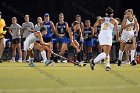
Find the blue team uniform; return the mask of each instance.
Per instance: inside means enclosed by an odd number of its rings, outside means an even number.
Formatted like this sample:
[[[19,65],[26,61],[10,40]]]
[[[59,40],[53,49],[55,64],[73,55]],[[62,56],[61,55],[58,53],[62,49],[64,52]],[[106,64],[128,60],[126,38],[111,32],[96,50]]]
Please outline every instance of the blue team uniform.
[[[58,34],[60,34],[64,35],[66,32],[66,22],[65,22],[61,24],[60,23],[59,21],[57,28],[56,29],[58,30]],[[63,43],[63,38],[61,38],[58,36],[57,35],[56,42],[57,43]]]
[[[53,32],[50,24],[50,20],[49,22],[45,23],[47,22],[44,22],[43,25],[46,29],[47,30],[47,34],[44,36],[43,37],[44,42],[52,42],[52,38]]]
[[[92,47],[94,45],[93,42],[93,38],[92,37],[88,37],[92,34],[92,30],[91,27],[87,29],[86,27],[84,30],[84,37],[85,35],[86,39],[84,39],[84,45],[88,47]]]

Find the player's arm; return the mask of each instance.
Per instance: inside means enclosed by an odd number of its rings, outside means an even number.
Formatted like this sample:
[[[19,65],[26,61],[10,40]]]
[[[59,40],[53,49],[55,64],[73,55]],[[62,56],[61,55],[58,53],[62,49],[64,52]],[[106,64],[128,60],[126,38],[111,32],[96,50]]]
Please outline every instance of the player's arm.
[[[92,27],[91,26],[91,30],[92,34],[88,37],[93,37],[94,35],[94,31]]]
[[[37,32],[35,33],[39,40],[41,45],[42,45],[46,42],[44,42],[42,36],[40,32]]]
[[[81,27],[79,30],[80,31],[79,36],[80,34],[80,40],[81,42],[83,38],[82,33]]]
[[[41,45],[45,45],[45,49],[47,49],[47,50],[52,52],[50,48],[50,44],[44,42],[42,36],[40,32],[36,32],[36,36],[37,36],[39,40]]]
[[[3,26],[3,30],[0,34],[2,35],[6,34],[7,30],[6,32],[6,24],[4,19],[0,19],[3,21],[1,25]]]
[[[69,27],[67,22],[65,22],[66,24],[66,31],[68,31]]]
[[[8,30],[11,36],[13,35],[12,30],[10,27],[9,30]]]
[[[54,24],[51,20],[50,22],[50,25],[52,29],[53,33],[56,33],[56,29]]]
[[[35,33],[39,40],[41,45],[43,45],[48,46],[49,44],[44,42],[42,36],[40,32],[37,32]]]
[[[133,25],[133,23],[131,23],[127,25],[126,24],[127,16],[125,15],[123,20],[121,26],[122,29],[126,29],[128,27]]]
[[[70,29],[69,27],[68,32],[70,39],[71,43],[73,43],[73,35],[71,34],[73,34],[71,30],[71,27]]]
[[[31,29],[27,29],[31,32],[35,32],[34,25],[35,24],[31,23]]]
[[[134,32],[138,32],[139,30],[139,24],[136,18],[134,20],[135,27]]]
[[[97,20],[94,25],[93,28],[94,32],[97,32],[97,26],[101,23],[99,21],[101,20]]]
[[[21,33],[21,37],[23,34],[25,29],[22,23],[21,32],[20,30]]]
[[[56,23],[56,35],[60,37],[62,36],[60,35],[59,35],[58,31],[57,27],[58,29],[58,23]]]
[[[82,21],[81,23],[81,30],[82,34],[84,30],[84,25]]]
[[[121,24],[121,29],[125,29],[126,27],[126,19],[127,21],[126,16],[124,16],[124,18]]]

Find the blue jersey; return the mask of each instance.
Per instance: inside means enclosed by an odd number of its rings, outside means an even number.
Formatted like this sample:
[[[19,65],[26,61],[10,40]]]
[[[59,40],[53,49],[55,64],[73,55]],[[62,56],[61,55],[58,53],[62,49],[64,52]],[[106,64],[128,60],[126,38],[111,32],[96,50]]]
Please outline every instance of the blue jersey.
[[[72,34],[74,39],[78,39],[76,38],[80,37],[80,31],[79,30],[75,32],[73,28],[71,28]],[[69,32],[68,34],[67,30],[65,35],[67,38],[71,38],[69,36]]]
[[[83,34],[87,39],[91,39],[92,38],[88,36],[92,35],[92,28],[90,26],[89,28],[85,28],[84,30],[84,34]]]
[[[45,23],[47,22],[44,22],[43,25],[46,29],[47,31],[47,34],[43,37],[52,37],[53,32],[50,24],[50,20],[49,22]]]
[[[59,23],[61,22],[58,22],[57,31],[58,29],[58,34],[65,34],[66,32],[66,23],[65,22],[61,24]]]

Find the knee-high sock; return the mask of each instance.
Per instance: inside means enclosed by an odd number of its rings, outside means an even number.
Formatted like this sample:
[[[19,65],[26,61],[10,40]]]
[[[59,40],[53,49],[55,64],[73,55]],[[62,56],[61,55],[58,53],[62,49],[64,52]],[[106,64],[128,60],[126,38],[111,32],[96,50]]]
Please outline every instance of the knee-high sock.
[[[110,57],[109,54],[106,58],[105,63],[106,61],[106,67],[110,67]]]
[[[29,63],[33,63],[34,59],[34,58],[29,57]]]
[[[102,60],[106,58],[106,53],[102,52],[104,53],[100,53],[94,60],[94,63],[97,63]]]
[[[119,58],[117,59],[122,60],[123,52],[124,51],[119,50]]]
[[[131,63],[134,59],[135,60],[134,56],[135,58],[135,50],[131,50]]]
[[[43,62],[46,62],[47,58],[46,55],[46,51],[42,51],[44,52],[41,52],[41,55],[43,59]]]

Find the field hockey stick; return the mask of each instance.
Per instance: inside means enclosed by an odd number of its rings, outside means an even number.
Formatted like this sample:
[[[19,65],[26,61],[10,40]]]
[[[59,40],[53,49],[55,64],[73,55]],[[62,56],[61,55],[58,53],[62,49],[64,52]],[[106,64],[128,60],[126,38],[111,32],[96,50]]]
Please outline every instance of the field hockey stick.
[[[52,52],[52,54],[61,58],[66,60],[68,59],[56,53]]]

